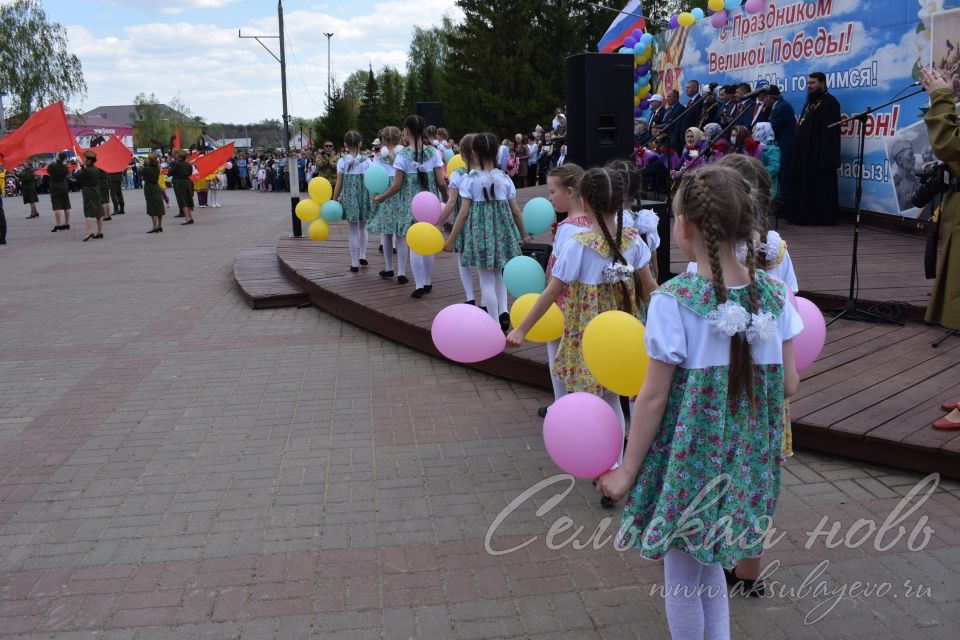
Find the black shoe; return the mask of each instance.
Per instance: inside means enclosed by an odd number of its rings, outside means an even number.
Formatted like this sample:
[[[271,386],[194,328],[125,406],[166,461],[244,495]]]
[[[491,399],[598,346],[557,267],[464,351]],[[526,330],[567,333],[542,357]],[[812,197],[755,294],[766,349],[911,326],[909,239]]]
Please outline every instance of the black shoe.
[[[504,313],[500,314],[499,318],[500,326],[501,324],[501,329],[505,332],[509,331],[510,327],[510,317],[509,313]]]
[[[395,247],[393,250],[393,254],[397,254],[397,250]]]
[[[159,233],[159,230],[155,228],[151,230],[145,233],[152,234]]]
[[[350,269],[351,272],[355,273],[359,272],[359,267],[357,267],[351,266]]]
[[[66,224],[61,226],[61,230],[70,230],[70,225],[68,224]]]
[[[424,293],[425,293],[423,288],[419,288],[414,291],[411,295],[412,298],[416,298],[418,299],[423,297]]]
[[[158,233],[162,233],[164,229],[162,227],[158,227],[157,231]]]
[[[190,225],[194,223],[194,222],[192,219],[185,222],[181,223],[181,226],[188,225]]]
[[[390,271],[380,271],[379,274],[380,277],[386,279],[392,278],[394,276],[394,272],[392,270]]]
[[[35,215],[30,215],[25,218],[27,219],[31,219],[40,217],[39,216],[39,214],[33,214]]]
[[[735,593],[758,598],[764,597],[766,594],[765,582],[761,579],[753,580],[736,577],[735,570],[728,570],[724,569],[724,573],[727,583]]]
[[[112,216],[107,216],[103,218],[103,221],[110,221],[112,220]]]
[[[103,233],[99,233],[94,236],[95,239],[102,239],[104,238],[104,234]]]
[[[542,418],[545,418],[548,412],[549,406],[543,406],[538,409],[538,416]]]
[[[432,284],[427,284],[429,285],[424,285],[423,290],[424,288],[424,293],[430,293],[432,290]]]
[[[61,226],[59,225],[55,225],[51,230],[51,232],[56,232],[61,230]]]
[[[381,253],[383,253],[384,249],[382,243],[380,246],[379,244],[378,251]]]
[[[616,502],[616,501],[605,495],[601,497],[601,507],[608,509],[613,508]]]
[[[359,261],[360,266],[368,266],[369,262],[365,259],[361,258]]]
[[[467,301],[466,300],[465,304],[476,306],[475,304],[475,300],[472,299]]]
[[[182,218],[186,215],[181,213],[174,216],[174,217],[178,218]]]
[[[402,285],[403,284],[409,283],[409,279],[404,275],[400,275],[397,279],[397,283]]]
[[[83,238],[83,242],[93,239],[96,237],[95,234],[89,234]]]

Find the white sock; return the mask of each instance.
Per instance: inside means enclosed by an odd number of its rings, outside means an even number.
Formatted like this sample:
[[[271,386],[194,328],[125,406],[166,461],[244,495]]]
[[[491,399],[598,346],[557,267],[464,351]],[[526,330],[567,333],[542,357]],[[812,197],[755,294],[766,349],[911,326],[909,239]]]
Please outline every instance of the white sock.
[[[497,300],[500,314],[509,313],[508,296],[507,288],[503,279],[502,270],[496,270],[497,282]]]
[[[359,223],[355,222],[348,222],[348,227],[349,233],[348,238],[348,242],[350,254],[351,266],[355,267],[359,267],[358,259],[359,255],[360,233]]]
[[[547,349],[549,369],[551,372],[551,381],[554,393],[555,400],[559,400],[563,396],[567,395],[567,389],[565,384],[558,378],[552,374],[553,366],[560,343],[560,340],[555,340],[547,342]]]
[[[399,234],[393,236],[396,244],[398,260],[397,267],[397,276],[406,276],[406,267],[409,250],[404,236]]]
[[[369,235],[367,229],[367,221],[362,221],[359,223],[360,227],[360,237],[359,258],[366,260]]]
[[[478,271],[482,300],[486,302],[487,312],[492,317],[499,322],[498,286],[497,277],[502,281],[502,275],[499,269],[490,269],[479,267]]]
[[[461,264],[458,268],[461,281],[467,301],[475,300],[475,298],[472,275],[470,268]],[[459,261],[459,255],[458,257],[458,263]]]
[[[431,284],[431,280],[433,261],[433,256],[423,256],[411,251],[410,259],[414,277],[415,285],[417,289],[423,288],[425,286]]]
[[[393,271],[393,240],[394,236],[392,235],[381,234],[381,243],[383,248],[385,267],[385,271]]]
[[[686,552],[671,548],[664,557],[665,607],[672,640],[703,640],[705,628],[708,632],[707,640],[729,640],[729,604],[727,598],[727,590],[720,565],[704,565]],[[720,575],[720,584],[715,583],[717,571]],[[704,578],[709,571],[709,579]]]

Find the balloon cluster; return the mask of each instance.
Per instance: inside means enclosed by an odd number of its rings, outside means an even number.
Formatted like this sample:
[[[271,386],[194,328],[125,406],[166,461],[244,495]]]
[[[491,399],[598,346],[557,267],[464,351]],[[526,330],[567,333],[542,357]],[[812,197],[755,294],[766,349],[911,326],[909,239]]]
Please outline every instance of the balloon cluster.
[[[308,229],[308,234],[311,239],[319,242],[327,239],[330,232],[329,223],[335,222],[341,219],[343,215],[343,209],[339,202],[332,200],[333,188],[328,179],[322,177],[312,178],[308,185],[308,192],[310,197],[299,201],[295,208],[295,214],[301,221],[310,223]]]
[[[622,54],[632,54],[634,58],[634,117],[640,117],[649,106],[648,98],[652,90],[652,60],[654,53],[655,39],[651,34],[645,33],[640,29],[634,29],[631,34],[624,39],[624,45],[618,52]]]
[[[720,29],[727,25],[730,12],[743,6],[746,13],[752,15],[763,11],[768,0],[746,0],[745,4],[742,0],[708,0],[708,8],[711,13],[710,22],[714,28]],[[706,18],[705,12],[699,7],[670,16],[668,25],[670,29],[689,28]]]

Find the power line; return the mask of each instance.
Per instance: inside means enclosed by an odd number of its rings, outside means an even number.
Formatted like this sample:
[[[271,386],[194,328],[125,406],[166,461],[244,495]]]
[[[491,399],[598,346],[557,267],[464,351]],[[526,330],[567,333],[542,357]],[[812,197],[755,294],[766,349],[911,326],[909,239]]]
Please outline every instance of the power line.
[[[284,30],[285,36],[290,47],[296,68],[302,84],[309,98],[318,108],[323,109],[323,108],[313,97],[308,88],[302,75],[296,54],[288,31]]]

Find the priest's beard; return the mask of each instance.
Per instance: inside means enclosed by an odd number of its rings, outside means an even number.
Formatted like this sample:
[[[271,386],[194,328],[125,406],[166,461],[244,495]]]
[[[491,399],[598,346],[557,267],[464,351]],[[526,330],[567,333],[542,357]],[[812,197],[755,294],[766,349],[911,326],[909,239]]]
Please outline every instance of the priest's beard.
[[[808,97],[807,102],[810,103],[816,102],[818,100],[826,93],[824,89],[819,89],[812,92],[808,92]]]

